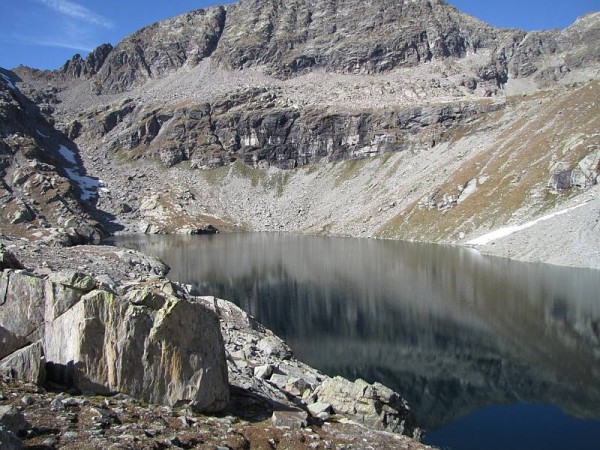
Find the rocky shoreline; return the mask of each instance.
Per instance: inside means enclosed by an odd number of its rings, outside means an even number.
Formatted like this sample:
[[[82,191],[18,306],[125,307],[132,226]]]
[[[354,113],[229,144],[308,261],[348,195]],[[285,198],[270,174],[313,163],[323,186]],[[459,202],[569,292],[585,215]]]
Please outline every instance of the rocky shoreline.
[[[421,434],[407,405],[398,394],[381,385],[329,377],[295,359],[287,344],[229,301],[199,296],[194,288],[169,281],[165,276],[167,269],[160,261],[131,250],[94,246],[67,248],[39,245],[9,238],[2,249],[0,288],[0,328],[3,352],[0,356],[0,439],[7,448],[175,448],[407,448],[429,448],[417,442]],[[36,261],[43,268],[29,265]]]

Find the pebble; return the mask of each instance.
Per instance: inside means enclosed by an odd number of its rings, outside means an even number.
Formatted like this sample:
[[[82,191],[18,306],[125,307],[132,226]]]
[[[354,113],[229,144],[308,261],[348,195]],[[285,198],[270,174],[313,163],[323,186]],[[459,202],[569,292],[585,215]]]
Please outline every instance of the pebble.
[[[66,408],[64,404],[60,399],[56,398],[51,401],[50,406],[51,411],[55,411],[53,412],[59,411],[67,409]]]
[[[35,400],[33,397],[26,395],[21,400],[22,403],[29,406],[35,404]]]
[[[64,439],[75,439],[79,437],[79,433],[71,431],[68,431],[64,433],[63,432],[62,437]]]

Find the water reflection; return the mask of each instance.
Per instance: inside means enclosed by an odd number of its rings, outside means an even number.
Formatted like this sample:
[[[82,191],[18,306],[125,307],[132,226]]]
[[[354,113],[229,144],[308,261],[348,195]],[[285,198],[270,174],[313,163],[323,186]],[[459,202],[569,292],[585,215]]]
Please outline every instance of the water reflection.
[[[204,237],[163,237],[120,238],[118,243],[157,255],[172,266],[171,278],[198,286],[203,293],[231,299],[286,339],[299,357],[327,373],[383,382],[405,395],[423,425],[431,430],[487,405],[519,402],[552,404],[579,418],[600,418],[600,272],[523,263],[482,256],[469,249],[397,242],[264,234],[233,234]]]

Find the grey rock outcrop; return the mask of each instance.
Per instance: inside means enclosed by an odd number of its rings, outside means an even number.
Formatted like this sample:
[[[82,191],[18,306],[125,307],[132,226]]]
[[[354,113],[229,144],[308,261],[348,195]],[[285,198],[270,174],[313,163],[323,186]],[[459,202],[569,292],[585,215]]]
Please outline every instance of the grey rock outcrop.
[[[24,337],[18,336],[4,328],[0,326],[0,360],[4,359],[5,357],[26,346],[29,342]]]
[[[254,393],[270,401],[273,412],[271,418],[274,425],[295,428],[306,426],[308,415],[319,420],[328,419],[334,414],[349,418],[370,428],[402,434],[419,439],[421,430],[416,426],[414,416],[402,398],[390,389],[378,383],[372,385],[360,380],[353,383],[341,377],[331,378],[296,360],[288,346],[279,338],[238,307],[230,302],[212,297],[204,297],[202,301],[219,315],[228,355],[228,364],[230,383],[241,390]]]
[[[41,278],[32,276],[23,272],[6,270],[0,274],[0,325],[12,333],[30,340],[37,340],[43,337],[42,327],[44,319],[44,282]]]
[[[0,361],[0,374],[7,376],[12,379],[20,380],[38,385],[42,385],[46,380],[46,371],[43,347],[42,343],[38,341],[14,352]]]
[[[187,104],[182,107],[172,108],[139,106],[125,118],[118,132],[106,135],[109,147],[132,159],[151,158],[160,160],[167,168],[188,160],[194,168],[214,168],[238,160],[252,166],[271,166],[288,169],[323,160],[331,161],[361,158],[391,152],[405,151],[434,145],[449,137],[448,131],[501,108],[501,105],[460,103],[449,106],[435,106],[402,108],[395,111],[355,113],[333,113],[316,109],[300,111],[285,106],[285,100],[265,90],[249,89],[230,96],[216,99],[213,103]],[[84,123],[84,132],[94,133],[96,118]],[[121,111],[118,105],[113,111]]]
[[[361,379],[351,382],[339,376],[325,381],[313,393],[320,403],[329,404],[336,413],[347,415],[358,421],[376,429],[380,429],[410,435],[418,439],[420,431],[417,427],[405,401],[395,392],[379,383],[370,384]]]
[[[148,291],[130,291],[126,300],[104,291],[94,291],[82,297],[76,305],[46,326],[45,347],[53,378],[72,379],[77,389],[103,394],[122,392],[150,402],[173,405],[185,403],[200,411],[218,411],[227,405],[228,389],[222,340],[216,318],[200,304]]]
[[[279,76],[290,76],[309,69],[323,68],[333,71],[351,73],[376,73],[399,67],[416,65],[436,58],[459,57],[470,51],[492,46],[497,38],[497,31],[486,24],[463,14],[442,1],[401,1],[389,2],[380,0],[372,2],[334,0],[325,4],[314,0],[295,0],[283,6],[275,0],[244,0],[228,8],[228,20],[215,56],[217,60],[234,69],[265,65],[268,71]]]
[[[204,10],[197,10],[175,18],[153,24],[131,35],[115,47],[109,54],[94,80],[96,92],[109,93],[121,92],[148,79],[159,77],[186,64],[195,65],[203,59],[211,55],[216,47],[224,27],[226,14],[223,6]]]
[[[169,283],[133,283],[126,287],[121,294],[106,290],[97,290],[95,281],[80,273],[54,273],[46,280],[24,272],[4,271],[0,280],[0,325],[14,334],[41,341],[12,353],[0,362],[0,370],[17,378],[39,383],[43,381],[44,357],[48,367],[48,375],[50,380],[75,387],[81,391],[103,394],[122,392],[150,402],[172,405],[186,404],[195,410],[214,411],[223,409],[228,401],[229,391],[223,342],[216,315],[199,302],[174,289]]]
[[[65,63],[61,70],[65,74],[74,78],[88,78],[94,75],[98,72],[113,49],[113,46],[109,44],[102,44],[87,55],[88,56],[84,59],[78,54],[74,55],[72,59]]]
[[[81,203],[81,187],[75,176],[70,176],[68,171],[63,169],[64,159],[60,154],[58,140],[63,144],[67,142],[41,113],[39,108],[13,84],[8,84],[3,73],[0,77],[0,209],[0,233],[33,237],[34,230],[41,230],[39,234],[62,243],[69,244],[88,242],[103,235],[98,224],[89,215],[87,210]],[[73,165],[78,166],[77,161],[73,160]]]
[[[126,38],[114,48],[106,44],[96,49],[84,60],[78,54],[64,65],[59,74],[79,78],[90,78],[93,91],[98,94],[124,92],[151,79],[159,78],[184,66],[193,67],[209,57],[219,66],[228,70],[256,68],[276,77],[287,78],[317,70],[351,74],[373,74],[445,59],[460,59],[470,54],[488,53],[489,57],[477,72],[479,81],[493,88],[505,84],[509,78],[532,78],[541,83],[555,82],[567,75],[572,68],[585,67],[597,60],[598,27],[593,15],[585,16],[569,29],[527,33],[523,31],[496,28],[459,11],[443,0],[389,1],[380,0],[369,2],[333,0],[325,4],[314,0],[295,0],[283,4],[275,0],[243,0],[232,5],[198,10],[148,26]]]

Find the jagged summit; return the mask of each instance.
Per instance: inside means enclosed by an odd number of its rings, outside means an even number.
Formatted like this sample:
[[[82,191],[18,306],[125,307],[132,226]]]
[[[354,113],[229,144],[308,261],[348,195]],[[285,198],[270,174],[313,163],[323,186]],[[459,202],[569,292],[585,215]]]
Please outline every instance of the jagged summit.
[[[269,72],[279,76],[291,76],[305,69],[317,67],[348,73],[374,73],[445,57],[459,57],[480,47],[492,45],[496,38],[496,32],[491,26],[464,15],[442,1],[379,1],[365,2],[357,0],[323,2],[312,0],[298,0],[284,3],[276,0],[245,0],[228,9],[228,18],[222,39],[215,53],[215,60],[234,69],[252,66],[265,66]]]
[[[527,33],[523,31],[497,28],[460,11],[442,0],[408,0],[386,1],[332,0],[325,2],[314,0],[243,0],[235,4],[196,10],[180,16],[155,23],[128,36],[114,48],[106,44],[97,48],[84,60],[77,55],[62,68],[60,73],[75,78],[92,79],[92,90],[97,93],[119,93],[177,70],[185,65],[193,67],[207,59],[222,69],[236,71],[252,68],[279,79],[288,79],[317,70],[343,74],[380,74],[433,61],[458,60],[483,52],[474,68],[475,82],[501,86],[510,79],[537,76],[536,83],[554,82],[573,68],[577,69],[598,59],[599,13],[588,14],[567,29]]]

